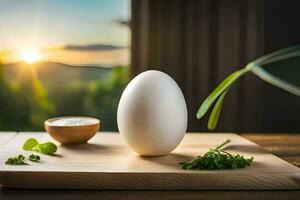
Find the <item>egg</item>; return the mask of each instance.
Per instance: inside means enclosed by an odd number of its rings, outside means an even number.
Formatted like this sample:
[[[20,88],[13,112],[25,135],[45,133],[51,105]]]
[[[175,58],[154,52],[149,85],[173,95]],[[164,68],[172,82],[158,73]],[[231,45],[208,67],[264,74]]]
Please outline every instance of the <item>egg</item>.
[[[137,153],[144,156],[159,156],[168,154],[176,148],[184,137],[187,127],[187,106],[182,92],[178,85],[170,76],[163,72],[154,70],[149,70],[138,75],[133,79],[132,79],[123,92],[118,106],[117,117],[118,128],[122,137],[129,146]]]

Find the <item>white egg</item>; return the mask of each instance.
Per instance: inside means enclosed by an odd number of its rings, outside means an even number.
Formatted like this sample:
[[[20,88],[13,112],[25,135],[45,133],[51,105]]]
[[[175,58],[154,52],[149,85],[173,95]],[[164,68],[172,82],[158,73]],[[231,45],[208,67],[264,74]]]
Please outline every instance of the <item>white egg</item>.
[[[135,77],[126,87],[121,97],[118,107],[117,117],[118,127],[121,135],[129,146],[136,152],[141,155],[148,156],[158,156],[168,154],[177,147],[183,138],[187,127],[187,109],[185,100],[181,90],[175,81],[168,75],[160,71],[151,70],[142,73]]]

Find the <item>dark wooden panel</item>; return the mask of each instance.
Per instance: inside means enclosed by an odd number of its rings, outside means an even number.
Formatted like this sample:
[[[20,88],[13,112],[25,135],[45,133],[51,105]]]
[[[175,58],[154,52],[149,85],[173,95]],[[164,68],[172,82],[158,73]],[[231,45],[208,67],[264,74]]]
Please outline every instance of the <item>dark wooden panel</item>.
[[[253,75],[250,74],[242,78],[244,82],[240,90],[243,100],[240,106],[241,111],[240,120],[240,131],[247,132],[256,131],[261,132],[263,131],[262,124],[262,114],[263,110],[262,99],[262,86],[263,82]],[[247,48],[244,57],[246,63],[250,62],[254,58],[256,58],[263,55],[264,49],[264,6],[263,1],[253,1],[249,0],[246,13],[246,33],[245,40]],[[239,61],[242,62],[242,60]]]
[[[258,0],[239,1],[213,0],[154,0],[140,1],[132,0],[133,37],[132,42],[132,77],[147,69],[157,69],[166,72],[175,79],[183,91],[188,106],[189,118],[188,131],[206,130],[206,119],[199,121],[195,116],[199,105],[218,83],[233,71],[243,67],[249,61],[262,53],[261,38],[261,19],[262,14],[259,9],[263,4]],[[259,81],[247,78],[240,80],[238,85],[233,86],[226,99],[223,114],[217,131],[240,131],[244,130],[255,131],[250,127],[255,127],[260,110],[253,110],[253,104],[259,109],[260,99],[251,97],[251,103],[249,99],[249,93],[253,95],[258,93],[257,89]],[[250,92],[246,91],[249,84]],[[251,122],[245,124],[245,119]],[[148,32],[143,35],[143,30]],[[246,108],[250,105],[250,109]]]
[[[239,42],[245,42],[240,40],[241,32],[244,31],[240,25],[240,21],[244,20],[240,16],[240,7],[241,1],[236,0],[234,1],[219,1],[218,8],[219,16],[218,25],[219,27],[217,32],[218,42],[217,54],[218,58],[218,62],[216,63],[217,69],[215,73],[217,80],[216,85],[222,81],[227,75],[238,69],[244,67],[239,65],[240,52],[244,51],[244,49],[240,49]],[[242,101],[241,100],[242,97],[239,93],[237,85],[235,83],[231,88],[227,95],[226,99],[224,103],[223,113],[225,113],[222,117],[219,124],[219,128],[229,131],[238,128],[239,105]]]
[[[146,70],[149,63],[149,1],[147,0],[143,0],[143,4],[139,4],[137,3],[133,0],[131,6],[132,4],[131,12],[132,10],[132,18],[135,20],[131,20],[132,38],[136,38],[131,40],[132,44],[130,45],[132,46],[131,51],[131,61],[130,74],[136,74],[138,70],[140,72]],[[142,41],[144,42],[139,42]]]
[[[300,5],[300,1],[292,0],[287,1],[277,0],[265,0],[265,50],[267,53],[289,46],[296,44],[300,44],[300,14],[299,9]],[[263,93],[262,97],[263,109],[263,130],[269,132],[300,132],[300,123],[299,119],[300,107],[300,98],[273,86],[265,84],[264,83],[262,89]],[[298,87],[300,87],[300,61],[297,62],[287,62],[266,67],[267,69],[272,71],[272,73],[279,75],[285,73],[290,79],[286,80],[295,80],[294,84],[298,83]]]

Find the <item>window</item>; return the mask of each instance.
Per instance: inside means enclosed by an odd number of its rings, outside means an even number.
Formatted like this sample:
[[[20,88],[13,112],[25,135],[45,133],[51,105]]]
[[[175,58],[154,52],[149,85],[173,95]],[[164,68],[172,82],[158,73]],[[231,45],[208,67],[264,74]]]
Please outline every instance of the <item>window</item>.
[[[117,130],[116,113],[119,98],[127,82],[127,68],[129,63],[130,45],[130,31],[128,24],[130,17],[130,2],[126,0],[30,0],[26,1],[10,0],[5,0],[0,2],[0,120],[0,130],[43,130],[43,123],[46,118],[69,115],[82,115],[95,117],[101,119],[102,130]]]

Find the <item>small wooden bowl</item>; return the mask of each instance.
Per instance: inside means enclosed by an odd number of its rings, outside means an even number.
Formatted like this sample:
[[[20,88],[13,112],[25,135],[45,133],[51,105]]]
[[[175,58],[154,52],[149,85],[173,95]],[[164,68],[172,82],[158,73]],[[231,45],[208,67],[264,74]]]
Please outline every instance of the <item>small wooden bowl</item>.
[[[98,119],[90,117],[80,117],[74,116],[76,117],[63,117],[53,118],[46,120],[44,124],[46,130],[51,137],[62,144],[80,144],[85,143],[90,139],[96,134],[100,127],[100,122]],[[86,119],[88,120],[87,124],[81,125],[71,124],[64,125],[66,124],[61,124],[53,123],[58,120],[67,119],[67,118],[78,119]]]

